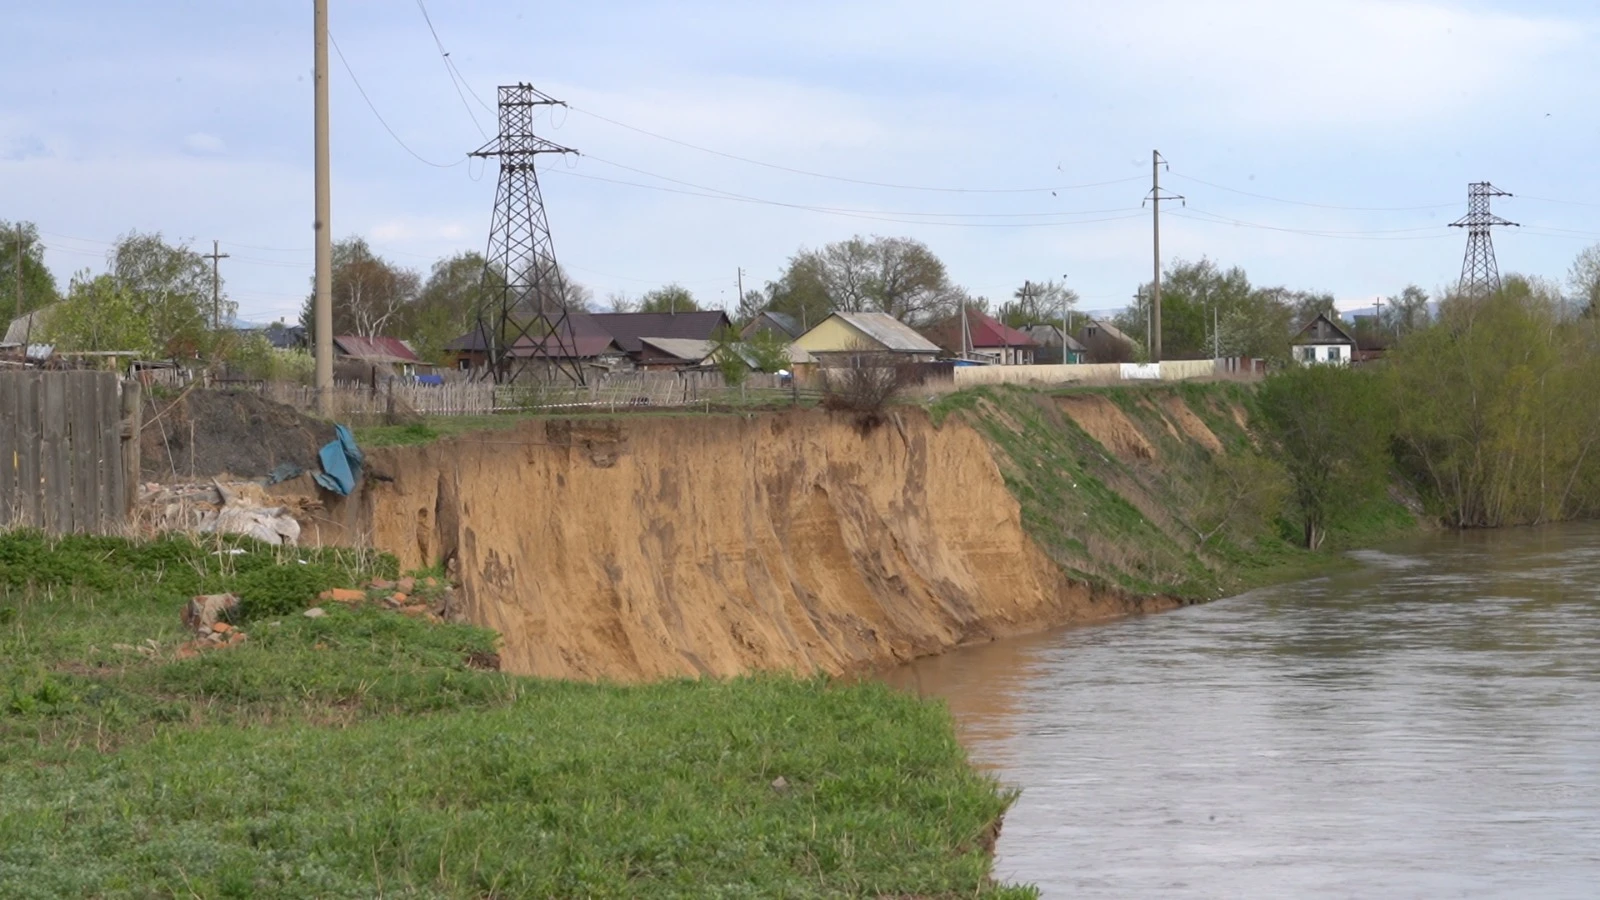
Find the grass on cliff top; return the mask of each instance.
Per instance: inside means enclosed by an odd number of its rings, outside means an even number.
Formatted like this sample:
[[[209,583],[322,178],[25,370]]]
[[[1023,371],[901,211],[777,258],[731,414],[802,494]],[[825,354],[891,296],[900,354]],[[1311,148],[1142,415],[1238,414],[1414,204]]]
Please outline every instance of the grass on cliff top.
[[[473,667],[493,647],[493,634],[463,625],[434,625],[368,606],[327,605],[322,619],[297,614],[312,586],[393,574],[393,560],[366,554],[274,550],[245,542],[169,539],[147,543],[0,533],[0,897],[283,897],[1031,897],[1033,890],[989,885],[988,840],[1010,797],[968,767],[945,709],[876,684],[776,677],[616,686],[530,680]],[[200,588],[260,596],[243,645],[181,658],[180,603]]]
[[[1271,468],[1234,412],[1249,414],[1250,387],[1228,382],[1214,384],[1138,385],[1044,391],[1012,386],[978,387],[946,395],[929,408],[936,421],[960,414],[996,447],[1003,477],[1019,504],[1024,527],[1057,562],[1079,577],[1141,594],[1165,594],[1188,599],[1212,599],[1264,584],[1312,576],[1344,563],[1333,551],[1381,540],[1415,525],[1404,507],[1387,497],[1375,497],[1366,507],[1333,526],[1323,552],[1312,553],[1296,545],[1288,507],[1224,528],[1203,544],[1181,521],[1201,497],[1216,497],[1216,455],[1175,429],[1164,406],[1174,400],[1186,406],[1217,437],[1223,456],[1250,457]],[[1074,396],[1102,396],[1118,410],[1158,454],[1155,461],[1125,460],[1099,442],[1056,406],[1060,398]]]

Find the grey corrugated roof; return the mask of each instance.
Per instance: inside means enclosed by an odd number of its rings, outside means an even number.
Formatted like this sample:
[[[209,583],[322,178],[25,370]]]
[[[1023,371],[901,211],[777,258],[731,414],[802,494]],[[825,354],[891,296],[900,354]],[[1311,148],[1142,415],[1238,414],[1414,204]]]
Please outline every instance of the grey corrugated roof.
[[[709,357],[714,347],[712,341],[682,338],[667,338],[643,337],[640,342],[675,358],[698,363]]]
[[[730,324],[726,314],[720,310],[671,313],[590,313],[592,319],[609,333],[623,351],[631,355],[640,353],[642,337],[657,337],[710,340],[717,330]]]
[[[1096,327],[1107,336],[1131,345],[1138,345],[1135,341],[1105,319],[1091,319],[1085,328]]]
[[[39,338],[45,330],[46,323],[51,311],[57,304],[51,304],[11,320],[4,336],[4,343],[20,344],[28,340],[30,336],[35,339]]]
[[[909,326],[888,314],[880,312],[838,312],[834,314],[890,351],[937,354],[941,349]]]

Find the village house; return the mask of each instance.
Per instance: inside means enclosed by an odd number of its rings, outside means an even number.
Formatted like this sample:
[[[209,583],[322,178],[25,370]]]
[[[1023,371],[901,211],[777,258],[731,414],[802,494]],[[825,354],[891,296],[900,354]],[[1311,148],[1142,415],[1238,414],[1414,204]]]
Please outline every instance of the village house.
[[[776,334],[786,343],[792,342],[806,331],[795,317],[784,313],[769,311],[763,311],[745,324],[740,333],[741,340],[747,341],[764,332],[771,332]]]
[[[636,367],[647,369],[681,367],[682,359],[645,346],[644,339],[668,339],[710,342],[720,330],[732,327],[726,312],[719,310],[669,313],[589,313],[591,319],[613,337],[621,350]]]
[[[968,308],[964,310],[967,326],[964,334],[961,325],[961,314],[941,326],[931,335],[948,354],[998,365],[1032,365],[1039,345],[1030,336],[1015,328],[1011,327],[980,311]]]
[[[1294,361],[1304,364],[1318,364],[1349,365],[1356,354],[1356,342],[1347,329],[1325,314],[1320,313],[1298,331],[1291,341],[1291,356]]]
[[[851,365],[855,359],[867,354],[891,354],[909,362],[925,362],[935,360],[941,348],[886,312],[836,312],[795,340],[794,346],[816,358],[822,366]]]
[[[1017,329],[1031,338],[1040,348],[1035,354],[1035,363],[1043,363],[1080,364],[1086,362],[1086,349],[1073,335],[1064,333],[1059,325],[1052,324],[1031,324],[1022,326]]]
[[[420,360],[410,346],[403,340],[387,337],[366,337],[346,335],[333,337],[336,361],[345,372],[345,377],[357,376],[360,380],[395,375],[410,377],[417,375],[420,370],[433,368]]]
[[[1137,353],[1139,346],[1137,342],[1112,324],[1102,319],[1090,318],[1077,334],[1077,341],[1084,349],[1086,359],[1090,362],[1116,362],[1131,361]],[[1101,356],[1109,358],[1097,358]]]

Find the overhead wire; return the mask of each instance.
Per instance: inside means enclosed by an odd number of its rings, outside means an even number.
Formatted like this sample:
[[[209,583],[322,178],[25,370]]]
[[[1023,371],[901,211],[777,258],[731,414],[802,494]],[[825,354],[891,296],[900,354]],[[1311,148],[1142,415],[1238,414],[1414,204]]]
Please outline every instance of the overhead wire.
[[[1023,188],[956,188],[892,183],[834,175],[782,165],[709,148],[631,125],[586,109],[568,104],[568,108],[595,119],[653,138],[712,155],[774,170],[811,177],[848,183],[889,189],[947,193],[998,194],[1032,193],[1082,189],[1142,181],[1143,175],[1092,183],[1046,186]]]
[[[1283,204],[1342,211],[1375,211],[1388,212],[1432,210],[1460,206],[1459,202],[1410,206],[1345,206],[1287,199],[1234,188],[1175,172],[1169,172],[1172,177],[1232,193]]]
[[[329,39],[346,71],[369,109],[388,133],[402,149],[419,161],[430,166],[443,169],[453,168],[467,161],[469,157],[464,154],[458,161],[446,164],[435,162],[424,157],[411,148],[394,130],[379,112],[362,85],[330,31]]]
[[[1023,213],[996,213],[928,212],[866,209],[847,207],[828,207],[805,204],[793,204],[802,208],[816,211],[845,214],[888,215],[918,218],[1037,218],[1074,215],[1091,215],[1131,211],[1134,207],[1124,207],[1090,210],[1029,212]],[[655,178],[685,187],[711,192],[731,198],[760,202],[782,203],[784,201],[772,201],[678,179],[608,160],[589,154],[578,154],[583,158],[648,177]]]
[[[423,0],[416,0],[417,5],[433,38],[447,73],[456,92],[474,125],[484,139],[488,140],[489,136],[478,121],[472,107],[467,101],[462,89],[462,82],[457,80],[457,74],[449,58],[449,52],[445,47],[433,23]]]

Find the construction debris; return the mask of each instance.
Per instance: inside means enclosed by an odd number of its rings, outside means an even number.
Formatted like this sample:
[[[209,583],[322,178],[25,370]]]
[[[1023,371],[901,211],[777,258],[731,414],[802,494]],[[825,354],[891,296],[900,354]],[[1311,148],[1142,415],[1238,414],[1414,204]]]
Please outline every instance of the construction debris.
[[[180,531],[202,534],[235,534],[248,536],[272,545],[295,546],[300,539],[301,527],[296,514],[306,515],[304,501],[299,508],[271,502],[259,484],[247,482],[225,484],[214,479],[208,484],[144,485],[140,495],[139,507],[152,530],[159,532]]]
[[[223,625],[226,632],[228,625],[225,619],[231,618],[237,613],[241,599],[232,593],[221,594],[195,596],[188,601],[181,614],[185,626],[196,633],[213,631],[218,624]]]

